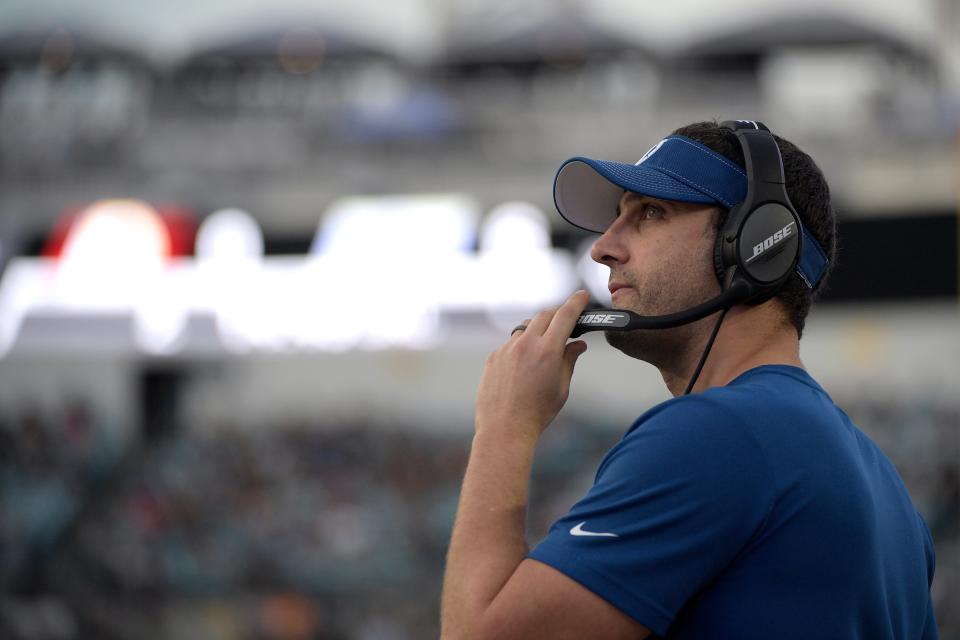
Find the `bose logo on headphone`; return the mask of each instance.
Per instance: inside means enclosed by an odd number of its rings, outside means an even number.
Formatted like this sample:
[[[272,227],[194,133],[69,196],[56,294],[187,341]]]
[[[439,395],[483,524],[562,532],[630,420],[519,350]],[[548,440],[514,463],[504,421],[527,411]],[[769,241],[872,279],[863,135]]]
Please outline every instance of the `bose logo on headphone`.
[[[771,248],[779,244],[791,235],[791,229],[795,226],[795,222],[790,222],[789,224],[753,247],[753,255],[744,263],[749,264]]]
[[[623,314],[613,313],[589,313],[584,315],[583,315],[578,319],[577,324],[612,324],[627,317]]]

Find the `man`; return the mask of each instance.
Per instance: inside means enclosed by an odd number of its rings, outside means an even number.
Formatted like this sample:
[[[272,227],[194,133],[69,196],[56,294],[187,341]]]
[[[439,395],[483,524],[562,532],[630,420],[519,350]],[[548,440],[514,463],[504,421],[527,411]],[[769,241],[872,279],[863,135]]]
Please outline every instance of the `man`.
[[[448,555],[442,602],[442,638],[640,639],[644,637],[738,639],[844,638],[870,640],[938,637],[929,594],[934,562],[931,537],[891,463],[850,421],[803,368],[798,347],[807,311],[835,250],[834,223],[826,181],[812,160],[788,141],[776,138],[785,171],[786,192],[802,226],[804,251],[821,255],[821,268],[797,267],[769,300],[737,304],[725,312],[670,329],[606,332],[607,342],[628,355],[656,365],[673,397],[643,414],[603,460],[592,488],[531,552],[524,531],[530,469],[538,438],[565,403],[575,361],[587,350],[584,341],[567,342],[589,297],[582,291],[517,328],[503,346],[488,358],[476,397],[476,429]],[[748,173],[737,135],[713,122],[683,127],[650,150],[636,166],[577,159],[588,171],[560,171],[554,188],[558,210],[572,224],[601,231],[591,257],[609,267],[614,306],[648,316],[675,313],[718,296],[729,279],[720,263],[717,235],[732,208],[747,197]],[[751,259],[780,242],[773,236],[760,240]]]

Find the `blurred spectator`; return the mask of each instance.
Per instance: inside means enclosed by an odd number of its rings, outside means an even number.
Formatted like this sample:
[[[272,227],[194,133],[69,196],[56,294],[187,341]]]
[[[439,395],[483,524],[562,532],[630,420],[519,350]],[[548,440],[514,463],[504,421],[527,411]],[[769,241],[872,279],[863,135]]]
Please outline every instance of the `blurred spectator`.
[[[251,432],[227,425],[179,434],[116,454],[94,409],[76,400],[52,420],[29,410],[0,419],[0,550],[0,575],[4,589],[0,636],[25,639],[98,637],[152,639],[180,637],[296,640],[318,638],[404,640],[437,636],[439,590],[446,546],[471,436],[467,430],[443,435],[405,426],[279,422]],[[933,531],[939,560],[934,592],[943,638],[959,637],[960,618],[947,601],[960,587],[960,501],[958,477],[958,406],[885,398],[846,403],[852,416],[891,456]],[[534,471],[533,488],[539,507],[530,514],[530,538],[537,538],[589,487],[593,469],[624,427],[568,416],[548,431]]]

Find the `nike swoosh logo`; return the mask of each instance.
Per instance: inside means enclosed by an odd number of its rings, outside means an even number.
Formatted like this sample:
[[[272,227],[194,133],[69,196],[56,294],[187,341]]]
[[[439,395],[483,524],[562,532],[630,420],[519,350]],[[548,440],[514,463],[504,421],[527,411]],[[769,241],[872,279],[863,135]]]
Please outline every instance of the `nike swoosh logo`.
[[[603,532],[594,532],[585,530],[581,527],[587,523],[585,521],[578,524],[574,527],[570,529],[570,534],[576,536],[586,536],[609,537],[619,537],[618,534]]]

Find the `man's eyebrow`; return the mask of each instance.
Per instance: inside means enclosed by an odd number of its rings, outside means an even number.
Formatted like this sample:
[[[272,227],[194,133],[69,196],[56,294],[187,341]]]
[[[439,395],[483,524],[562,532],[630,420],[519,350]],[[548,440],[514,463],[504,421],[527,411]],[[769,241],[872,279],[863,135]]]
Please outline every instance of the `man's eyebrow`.
[[[616,216],[619,217],[622,213],[622,205],[628,205],[636,201],[647,201],[666,209],[672,210],[673,208],[669,202],[634,192],[625,192],[625,194],[618,202],[616,209]]]

